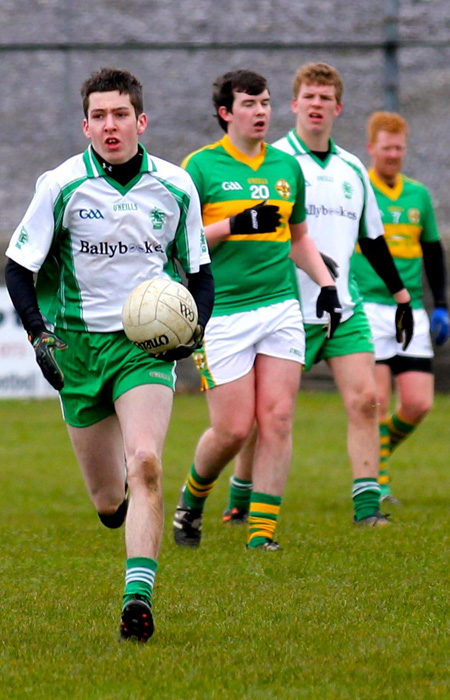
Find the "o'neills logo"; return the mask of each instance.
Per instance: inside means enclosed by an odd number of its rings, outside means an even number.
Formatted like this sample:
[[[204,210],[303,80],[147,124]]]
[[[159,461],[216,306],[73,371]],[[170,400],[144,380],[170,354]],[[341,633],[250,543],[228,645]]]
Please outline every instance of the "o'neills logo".
[[[169,337],[164,334],[155,338],[140,342],[135,342],[136,346],[145,351],[147,351],[164,347],[169,343]]]

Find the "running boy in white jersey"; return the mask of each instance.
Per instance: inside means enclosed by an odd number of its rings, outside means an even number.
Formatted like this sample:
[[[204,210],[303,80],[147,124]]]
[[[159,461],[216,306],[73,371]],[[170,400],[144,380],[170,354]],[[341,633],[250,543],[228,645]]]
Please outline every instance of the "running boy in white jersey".
[[[178,545],[194,547],[200,545],[202,514],[206,499],[222,469],[239,451],[256,420],[260,438],[256,449],[254,474],[255,486],[251,499],[247,548],[276,550],[280,548],[274,537],[282,496],[290,465],[293,415],[304,356],[304,337],[300,307],[294,290],[292,259],[318,282],[314,299],[319,313],[330,312],[331,335],[340,319],[340,306],[333,281],[307,231],[305,220],[303,175],[295,159],[264,143],[270,120],[270,95],[265,78],[251,71],[236,70],[219,77],[213,86],[213,101],[220,125],[226,133],[221,140],[188,156],[184,165],[193,178],[200,195],[206,234],[210,247],[216,294],[213,315],[206,331],[201,364],[203,386],[207,391],[211,425],[200,438],[174,519],[174,536]]]
[[[357,240],[384,281],[398,306],[395,320],[397,337],[406,348],[412,337],[412,317],[409,294],[400,278],[384,241],[382,224],[367,172],[359,159],[337,146],[331,138],[333,123],[342,110],[343,83],[338,71],[324,63],[313,63],[301,67],[294,76],[292,109],[296,117],[296,127],[273,145],[295,157],[301,166],[306,181],[306,205],[308,229],[317,247],[336,261],[340,267],[337,287],[343,310],[342,320],[333,337],[328,339],[312,302],[318,290],[315,283],[299,269],[298,274],[306,335],[306,370],[322,359],[327,362],[342,395],[348,418],[348,450],[353,478],[354,523],[360,525],[381,526],[388,522],[380,510],[380,489],[378,483],[378,419],[372,338],[357,289],[350,273],[350,262]],[[235,470],[238,486],[252,483],[247,450],[243,459],[238,459]],[[240,489],[241,507],[237,508],[236,517],[242,517],[246,510]],[[234,508],[232,493],[227,511]]]
[[[390,489],[389,458],[392,451],[414,431],[432,407],[434,392],[434,382],[432,362],[433,353],[428,316],[424,307],[422,279],[422,262],[435,305],[431,319],[431,330],[437,345],[445,343],[449,336],[450,325],[446,296],[446,272],[444,256],[430,195],[424,185],[400,173],[406,152],[408,124],[398,113],[377,112],[371,115],[367,125],[369,154],[371,158],[370,178],[382,217],[386,241],[398,270],[410,293],[414,317],[415,336],[406,350],[397,343],[393,326],[394,309],[392,298],[359,249],[353,257],[353,269],[364,300],[364,307],[370,323],[374,339],[376,363],[375,372],[380,410],[380,483],[382,498],[395,503]],[[398,400],[394,412],[390,411],[392,377],[394,376]]]
[[[125,521],[127,560],[120,635],[123,639],[136,638],[144,643],[153,633],[151,602],[163,524],[161,456],[171,411],[175,379],[174,360],[188,356],[198,345],[213,305],[213,286],[197,193],[190,177],[181,168],[149,155],[137,140],[147,127],[147,117],[143,110],[142,85],[127,71],[106,68],[90,76],[81,88],[85,118],[82,130],[91,143],[88,149],[40,177],[32,202],[13,235],[7,251],[6,279],[9,293],[33,345],[39,366],[47,379],[59,392],[68,432],[91,499],[103,524],[114,529]],[[150,278],[175,275],[175,259],[182,265],[199,309],[199,325],[190,344],[153,359],[127,340],[121,325],[121,309],[126,296],[139,283]],[[124,455],[126,460],[129,502],[125,490]],[[35,288],[32,275],[38,274]]]

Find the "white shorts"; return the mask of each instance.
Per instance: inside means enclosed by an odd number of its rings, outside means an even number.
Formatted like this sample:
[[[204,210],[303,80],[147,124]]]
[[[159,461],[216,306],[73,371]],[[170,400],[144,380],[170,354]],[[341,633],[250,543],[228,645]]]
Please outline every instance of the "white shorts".
[[[194,359],[202,376],[202,388],[206,389],[237,380],[250,372],[254,365],[257,353],[305,364],[305,336],[300,308],[298,300],[289,300],[254,310],[227,315],[212,317],[207,324],[203,344],[203,351],[196,354]]]
[[[401,344],[396,341],[395,332],[395,320],[396,306],[384,305],[371,302],[364,302],[364,308],[370,324],[375,347],[375,360],[386,360],[396,356],[407,357],[430,358],[434,356],[430,334],[430,328],[428,315],[425,309],[413,309],[414,326],[413,337],[406,350],[402,350]]]

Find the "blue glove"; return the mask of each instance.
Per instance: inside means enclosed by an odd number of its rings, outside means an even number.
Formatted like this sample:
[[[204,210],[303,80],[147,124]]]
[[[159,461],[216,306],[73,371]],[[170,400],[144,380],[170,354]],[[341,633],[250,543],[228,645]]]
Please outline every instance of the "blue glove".
[[[436,307],[432,313],[430,327],[431,333],[437,346],[443,345],[448,340],[450,333],[450,317],[447,309],[442,307]]]

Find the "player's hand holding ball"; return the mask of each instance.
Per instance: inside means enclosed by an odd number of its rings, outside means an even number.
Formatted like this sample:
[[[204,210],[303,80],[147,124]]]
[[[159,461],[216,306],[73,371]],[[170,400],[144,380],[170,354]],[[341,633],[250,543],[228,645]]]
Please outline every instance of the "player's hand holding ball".
[[[126,299],[122,313],[122,320],[125,333],[132,342],[147,353],[167,362],[172,362],[189,356],[200,346],[204,330],[198,323],[198,313],[194,298],[185,286],[169,278],[158,278],[140,283]]]
[[[182,344],[172,350],[167,351],[157,355],[157,358],[167,362],[179,361],[188,357],[201,347],[204,334],[204,329],[201,325],[197,325],[192,338],[190,342],[186,344]]]

